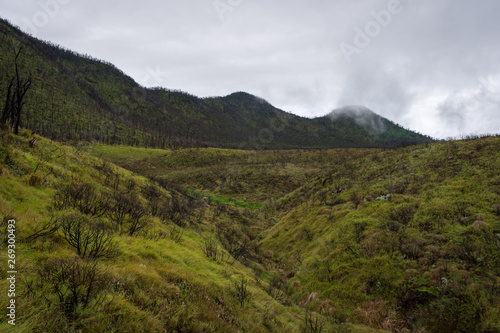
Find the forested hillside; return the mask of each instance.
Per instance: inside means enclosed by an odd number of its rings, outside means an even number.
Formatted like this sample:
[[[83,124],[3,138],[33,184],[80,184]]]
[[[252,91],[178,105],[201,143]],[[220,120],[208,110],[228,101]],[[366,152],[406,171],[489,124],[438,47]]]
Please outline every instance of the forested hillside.
[[[68,142],[92,142],[166,148],[207,146],[250,149],[273,148],[391,147],[432,141],[431,138],[412,132],[378,116],[386,129],[379,133],[374,133],[350,118],[332,119],[328,117],[309,119],[296,116],[278,109],[261,99],[246,93],[235,93],[228,96],[201,99],[187,93],[160,88],[146,89],[113,65],[85,55],[81,55],[25,34],[4,20],[0,20],[0,101],[4,102],[7,95],[9,82],[14,75],[14,59],[17,52],[21,51],[18,59],[20,74],[24,77],[32,76],[32,84],[25,97],[25,104],[21,118],[21,126],[52,139]]]

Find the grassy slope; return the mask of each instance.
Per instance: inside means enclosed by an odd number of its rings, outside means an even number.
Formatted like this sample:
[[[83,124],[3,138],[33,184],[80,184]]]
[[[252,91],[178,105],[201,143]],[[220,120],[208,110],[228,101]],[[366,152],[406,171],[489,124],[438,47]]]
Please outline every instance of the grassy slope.
[[[454,142],[447,142],[394,150],[325,150],[321,151],[247,152],[208,150],[183,150],[147,158],[130,158],[123,164],[139,172],[153,173],[160,178],[212,195],[266,203],[264,217],[271,228],[264,230],[259,237],[268,270],[278,270],[287,295],[297,303],[319,311],[376,327],[394,330],[463,331],[498,332],[500,328],[497,319],[500,314],[500,175],[500,137]],[[113,159],[113,147],[93,146],[85,148]]]
[[[426,327],[430,331],[491,332],[500,330],[498,319],[500,315],[500,176],[500,138],[490,138],[473,141],[440,143],[426,147],[413,147],[350,159],[349,165],[341,165],[322,174],[314,181],[276,202],[273,208],[281,217],[280,222],[270,229],[263,241],[263,247],[272,250],[287,270],[293,272],[295,276],[287,282],[294,286],[292,293],[297,296],[315,292],[319,294],[317,307],[321,306],[321,301],[333,300],[332,308],[344,308],[347,315],[356,317],[362,322],[391,330]],[[392,197],[388,200],[377,200],[390,193]]]
[[[304,184],[323,170],[327,170],[338,162],[337,158],[347,159],[353,156],[362,156],[375,153],[380,150],[343,149],[333,150],[248,151],[232,150],[211,148],[205,149],[186,149],[171,151],[136,148],[121,146],[93,145],[80,148],[94,155],[146,176],[160,179],[209,194],[244,200],[255,203],[276,200],[286,195]]]
[[[260,267],[261,272],[265,264],[243,258],[236,262],[219,246],[218,259],[209,259],[203,252],[205,241],[210,235],[215,235],[215,225],[225,224],[233,228],[242,228],[236,221],[246,221],[245,230],[253,228],[262,229],[262,213],[254,212],[250,214],[245,210],[235,207],[229,210],[221,210],[219,205],[190,198],[173,187],[167,190],[159,187],[145,178],[91,156],[74,148],[61,145],[24,131],[17,137],[2,129],[0,133],[0,185],[1,243],[0,261],[7,262],[6,237],[6,220],[12,218],[17,221],[16,248],[18,277],[17,284],[17,324],[14,329],[4,320],[0,321],[0,332],[58,331],[107,332],[213,331],[218,332],[243,331],[262,331],[289,332],[300,331],[304,321],[304,309],[292,302],[285,302],[272,298],[267,291],[273,269],[260,275],[248,267]],[[182,232],[180,243],[169,236],[174,226],[173,220],[152,215],[152,211],[146,209],[147,228],[131,236],[113,230],[112,236],[118,247],[116,256],[97,260],[97,267],[103,283],[94,298],[85,307],[81,305],[68,310],[54,292],[54,284],[62,275],[49,269],[58,263],[57,259],[70,259],[79,265],[84,265],[86,260],[77,256],[75,249],[66,242],[60,227],[53,233],[37,237],[32,237],[54,216],[57,220],[73,211],[55,209],[53,203],[55,194],[66,186],[73,187],[83,183],[91,184],[104,200],[119,192],[137,197],[144,207],[151,207],[152,201],[145,196],[144,188],[152,186],[161,193],[161,206],[171,206],[174,199],[193,209],[175,223],[186,225],[182,228],[174,227]],[[231,282],[241,276],[248,281],[251,298],[242,309],[230,290]],[[144,149],[133,151],[140,159],[170,153]],[[119,162],[131,150],[123,148],[108,148]],[[6,270],[0,272],[0,293],[6,296],[7,289]],[[112,218],[106,214],[100,218],[107,226],[114,226]],[[356,325],[358,331],[375,332],[368,328]],[[0,306],[6,308],[7,297],[1,297]],[[28,143],[33,137],[39,139],[33,148]],[[68,293],[64,298],[66,304],[71,298]]]

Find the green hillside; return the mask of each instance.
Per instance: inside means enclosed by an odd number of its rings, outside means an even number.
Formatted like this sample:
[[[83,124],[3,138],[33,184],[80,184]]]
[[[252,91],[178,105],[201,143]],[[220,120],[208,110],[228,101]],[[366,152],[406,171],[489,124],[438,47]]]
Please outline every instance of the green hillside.
[[[356,106],[345,107],[319,118],[307,119],[281,111],[262,99],[243,92],[202,99],[183,92],[143,88],[111,64],[66,50],[23,33],[5,21],[0,19],[0,98],[3,108],[0,132],[0,258],[4,265],[0,273],[1,332],[409,332],[500,332],[500,136],[440,142],[403,128],[365,108]],[[13,134],[12,82],[28,82],[19,133]],[[15,318],[4,315],[9,312],[15,299]]]
[[[318,295],[313,309],[319,310],[326,305],[331,309],[344,312],[344,316],[355,317],[362,323],[396,332],[407,330],[434,332],[498,332],[500,313],[500,179],[498,172],[500,165],[500,138],[438,144],[427,147],[416,147],[372,154],[368,156],[353,156],[317,176],[313,181],[275,202],[269,209],[274,214],[279,214],[281,220],[266,233],[261,247],[273,252],[288,273],[291,295]]]
[[[273,280],[273,295],[279,299],[290,299],[339,323],[350,321],[395,332],[498,332],[500,311],[500,175],[500,137],[448,142],[390,150],[364,149],[268,151],[254,152],[200,149],[159,152],[144,150],[138,155],[128,147],[88,146],[85,150],[164,183],[187,188],[207,198],[223,199],[228,207],[259,207],[268,228],[262,228],[257,239],[267,267],[259,274],[267,274],[268,268],[280,272]]]
[[[110,144],[124,144],[133,146],[167,148],[188,147],[216,147],[250,149],[377,147],[390,147],[427,142],[432,142],[431,138],[412,132],[378,116],[379,120],[387,124],[385,133],[374,133],[351,119],[341,119],[333,120],[327,117],[307,119],[279,110],[260,98],[241,92],[222,97],[200,99],[187,93],[160,88],[145,89],[113,65],[93,58],[87,55],[81,55],[25,34],[4,20],[0,20],[0,100],[3,104],[7,94],[10,79],[14,74],[14,60],[16,52],[22,50],[18,60],[21,74],[25,77],[31,74],[33,82],[25,98],[26,103],[21,118],[21,125],[49,138],[64,142],[96,142]]]
[[[307,330],[308,325],[329,330],[339,326],[317,311],[310,311],[294,299],[274,297],[270,286],[280,273],[262,253],[259,241],[261,232],[268,229],[264,211],[205,198],[172,182],[154,182],[75,148],[61,145],[24,130],[15,136],[2,126],[0,133],[0,214],[1,259],[6,265],[9,258],[16,271],[15,297],[1,297],[0,306],[6,310],[10,299],[16,299],[15,327],[8,323],[4,312],[0,324],[0,332],[293,332]],[[134,151],[138,159],[153,158],[170,152],[147,149],[111,147],[117,160],[123,159],[123,150]],[[1,269],[0,293],[5,296],[13,288],[6,269]],[[354,323],[340,326],[344,331],[377,332],[365,326]],[[222,159],[224,154],[208,150],[209,155]],[[186,165],[187,161],[181,158],[172,162],[177,165]]]

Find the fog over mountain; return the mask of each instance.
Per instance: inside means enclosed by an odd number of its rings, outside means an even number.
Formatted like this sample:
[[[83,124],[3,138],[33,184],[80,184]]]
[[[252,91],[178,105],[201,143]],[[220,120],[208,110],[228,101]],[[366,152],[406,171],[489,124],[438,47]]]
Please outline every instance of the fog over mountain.
[[[345,106],[334,110],[328,115],[334,121],[341,117],[348,117],[353,119],[359,125],[363,127],[368,129],[377,134],[381,134],[385,132],[386,128],[383,122],[383,118],[369,109],[363,106]]]

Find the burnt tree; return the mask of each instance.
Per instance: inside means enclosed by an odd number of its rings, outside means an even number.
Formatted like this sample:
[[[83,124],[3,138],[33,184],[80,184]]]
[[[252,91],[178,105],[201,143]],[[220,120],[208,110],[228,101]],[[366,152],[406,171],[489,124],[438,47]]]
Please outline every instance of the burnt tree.
[[[7,90],[7,94],[1,119],[2,123],[7,125],[14,130],[14,134],[18,134],[20,124],[22,109],[25,103],[25,96],[32,84],[32,76],[30,73],[26,79],[21,77],[19,66],[19,58],[22,51],[22,47],[16,52],[14,60],[15,74],[11,79]]]

